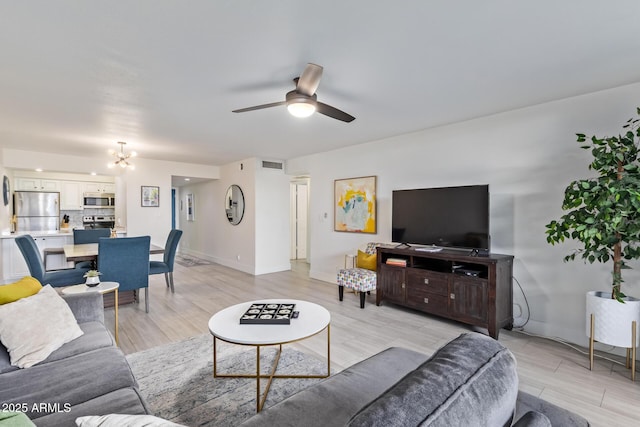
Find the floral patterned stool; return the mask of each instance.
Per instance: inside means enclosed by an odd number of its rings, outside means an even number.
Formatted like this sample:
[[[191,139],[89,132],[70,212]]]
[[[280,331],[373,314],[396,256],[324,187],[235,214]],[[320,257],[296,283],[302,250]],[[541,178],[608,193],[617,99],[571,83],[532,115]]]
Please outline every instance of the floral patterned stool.
[[[344,287],[352,289],[360,294],[360,308],[364,309],[366,293],[376,289],[376,280],[377,274],[375,270],[372,270],[358,267],[356,262],[355,268],[346,268],[339,270],[337,277],[337,282],[339,289],[339,300],[343,301]],[[376,247],[380,245],[379,243],[368,243],[364,252],[369,255],[373,255],[376,254]]]

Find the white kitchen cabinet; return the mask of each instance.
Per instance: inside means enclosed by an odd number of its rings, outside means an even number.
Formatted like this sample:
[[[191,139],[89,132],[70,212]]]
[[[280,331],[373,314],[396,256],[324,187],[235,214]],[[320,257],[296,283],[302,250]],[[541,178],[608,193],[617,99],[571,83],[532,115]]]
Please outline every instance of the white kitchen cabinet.
[[[18,280],[23,277],[30,275],[26,262],[13,238],[2,239],[3,247],[3,274],[4,284]]]
[[[60,210],[83,210],[83,187],[81,182],[73,181],[62,181],[60,184]]]
[[[115,184],[110,183],[88,182],[84,182],[84,192],[99,193],[115,193]]]
[[[16,178],[15,190],[20,191],[60,191],[60,185],[59,181],[46,179],[24,178]]]
[[[40,251],[41,255],[43,255],[43,250],[47,248],[62,248],[64,245],[73,243],[73,236],[49,236],[45,237],[33,237]],[[49,255],[46,262],[47,266],[47,270],[57,270],[59,269],[74,268],[74,262],[67,262],[64,254],[58,254],[54,255]]]
[[[29,276],[30,273],[23,256],[13,238],[2,239],[3,251],[3,282],[7,283],[16,281],[25,276]],[[42,257],[44,248],[61,248],[66,244],[73,244],[73,237],[71,236],[56,236],[34,237],[34,240]],[[58,255],[49,255],[47,259],[47,269],[49,270],[69,268],[73,268],[73,262],[67,262],[63,254]]]

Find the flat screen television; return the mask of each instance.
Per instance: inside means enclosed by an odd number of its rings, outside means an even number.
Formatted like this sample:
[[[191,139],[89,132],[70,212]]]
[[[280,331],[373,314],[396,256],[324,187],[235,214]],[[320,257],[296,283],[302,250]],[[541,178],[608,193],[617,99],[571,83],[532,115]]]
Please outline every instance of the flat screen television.
[[[472,185],[466,186],[402,190],[395,190],[392,194],[392,241],[398,243],[424,245],[432,245],[449,248],[473,249],[489,252],[490,248],[489,223],[489,185]]]

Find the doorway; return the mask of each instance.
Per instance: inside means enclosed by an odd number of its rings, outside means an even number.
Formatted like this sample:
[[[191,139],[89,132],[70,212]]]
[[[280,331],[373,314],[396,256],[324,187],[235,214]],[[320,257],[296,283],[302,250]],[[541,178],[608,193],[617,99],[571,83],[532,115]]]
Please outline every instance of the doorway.
[[[292,181],[290,185],[291,197],[291,259],[296,260],[302,260],[307,259],[308,237],[308,208],[309,190],[308,179]]]

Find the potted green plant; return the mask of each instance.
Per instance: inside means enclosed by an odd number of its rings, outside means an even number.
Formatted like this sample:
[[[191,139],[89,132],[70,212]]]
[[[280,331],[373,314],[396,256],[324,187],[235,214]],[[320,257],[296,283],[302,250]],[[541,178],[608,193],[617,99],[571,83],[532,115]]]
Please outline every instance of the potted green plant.
[[[630,268],[626,262],[640,258],[640,139],[639,118],[631,118],[623,127],[623,133],[617,136],[599,138],[595,136],[588,138],[582,132],[576,135],[582,149],[590,150],[593,159],[588,168],[596,173],[594,177],[572,181],[565,190],[562,206],[564,215],[546,225],[547,240],[551,245],[571,239],[581,242],[582,247],[564,257],[565,262],[580,257],[586,262],[612,263],[612,291],[592,291],[587,294],[587,335],[599,342],[629,348],[632,340],[631,321],[640,322],[640,301],[622,293],[622,270]],[[595,315],[596,331],[591,330],[591,313]],[[601,330],[606,324],[614,326],[609,330]],[[630,316],[630,320],[621,319],[621,317]],[[640,117],[640,108],[636,112]]]
[[[88,286],[96,286],[100,284],[100,278],[98,277],[102,274],[99,271],[95,270],[90,270],[85,273],[84,278],[85,276],[86,280],[85,284]]]

